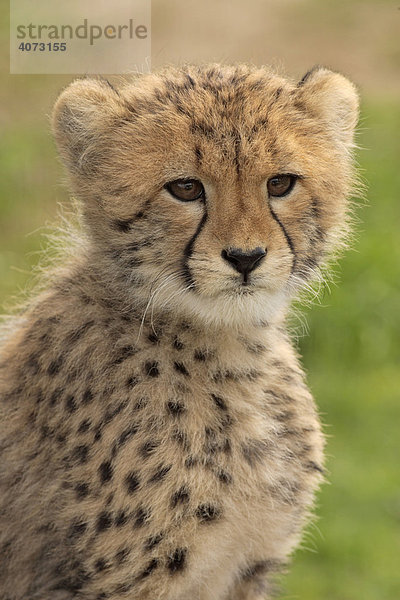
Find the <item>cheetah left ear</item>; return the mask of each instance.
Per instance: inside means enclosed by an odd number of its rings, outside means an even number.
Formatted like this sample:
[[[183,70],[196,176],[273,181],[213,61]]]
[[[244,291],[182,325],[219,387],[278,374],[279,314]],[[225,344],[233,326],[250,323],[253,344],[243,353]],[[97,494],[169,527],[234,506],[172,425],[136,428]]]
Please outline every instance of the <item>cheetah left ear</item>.
[[[123,112],[123,105],[117,93],[107,80],[82,78],[74,81],[61,93],[56,102],[53,110],[52,123],[53,132],[60,155],[70,173],[77,176],[98,176],[98,169],[102,162],[102,157],[110,146],[108,135],[109,131]]]
[[[346,78],[340,74],[318,66],[307,72],[298,84],[295,93],[304,105],[309,108],[310,112],[322,119],[338,140],[350,149],[353,145],[354,131],[359,117],[359,99],[355,86]]]

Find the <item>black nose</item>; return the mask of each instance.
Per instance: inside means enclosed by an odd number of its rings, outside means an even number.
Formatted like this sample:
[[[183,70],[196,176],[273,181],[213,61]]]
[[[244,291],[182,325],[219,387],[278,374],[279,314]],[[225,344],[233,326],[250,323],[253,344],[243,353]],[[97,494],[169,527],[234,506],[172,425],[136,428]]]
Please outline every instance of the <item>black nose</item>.
[[[247,275],[260,265],[267,253],[267,252],[260,247],[258,247],[253,250],[244,253],[240,248],[232,248],[222,251],[221,256],[233,266],[238,272],[242,273],[244,277],[244,281],[247,281]]]

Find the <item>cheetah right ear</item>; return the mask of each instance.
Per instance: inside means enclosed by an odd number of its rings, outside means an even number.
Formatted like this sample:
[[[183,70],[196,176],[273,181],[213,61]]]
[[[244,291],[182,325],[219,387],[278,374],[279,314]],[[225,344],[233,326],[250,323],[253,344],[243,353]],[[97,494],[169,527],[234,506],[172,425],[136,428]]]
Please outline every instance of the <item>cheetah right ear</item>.
[[[331,131],[336,139],[350,149],[353,145],[354,131],[358,120],[359,110],[358,94],[354,85],[345,77],[324,67],[317,66],[306,73],[297,86],[295,91],[296,95],[310,112],[321,119]]]
[[[99,79],[78,79],[68,86],[60,95],[53,109],[52,122],[52,128],[59,152],[64,162],[71,174],[88,176],[97,174],[109,147],[108,132],[117,118],[123,114],[123,105],[118,93],[107,81]]]

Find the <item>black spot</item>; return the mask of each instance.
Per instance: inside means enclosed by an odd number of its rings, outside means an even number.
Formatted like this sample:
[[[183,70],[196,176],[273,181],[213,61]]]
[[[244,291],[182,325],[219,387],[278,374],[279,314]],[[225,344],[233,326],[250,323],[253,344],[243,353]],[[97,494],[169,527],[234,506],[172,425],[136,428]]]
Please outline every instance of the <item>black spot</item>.
[[[186,409],[185,405],[179,402],[175,401],[169,401],[167,404],[168,411],[174,416],[178,416],[182,414]]]
[[[133,410],[138,411],[145,407],[148,402],[148,398],[146,397],[140,397],[133,408]]]
[[[91,423],[90,419],[84,419],[80,424],[78,428],[77,432],[81,434],[87,432],[89,429],[91,425]]]
[[[114,498],[114,492],[112,492],[108,494],[106,501],[105,506],[109,506],[112,502]]]
[[[139,581],[146,578],[157,568],[158,564],[158,560],[154,558],[149,563],[141,573],[137,576],[137,580]]]
[[[80,568],[75,572],[73,577],[67,577],[57,582],[56,584],[52,589],[52,591],[60,590],[75,593],[80,591],[85,583],[90,580],[91,575]]]
[[[217,475],[220,481],[226,484],[231,484],[232,482],[232,477],[229,473],[222,469],[220,469],[217,473]]]
[[[208,523],[216,520],[220,518],[221,514],[221,510],[219,508],[209,504],[200,504],[196,510],[196,515],[201,523]]]
[[[241,575],[242,580],[250,580],[258,576],[267,574],[267,573],[279,571],[284,566],[284,562],[279,559],[271,559],[265,560],[258,561],[248,566],[242,570]]]
[[[114,522],[116,527],[121,527],[127,523],[129,518],[129,514],[124,510],[119,510],[116,515],[115,518],[115,522]]]
[[[80,445],[76,447],[75,447],[73,451],[72,458],[82,464],[86,463],[88,459],[89,447],[86,445]]]
[[[36,404],[39,405],[43,402],[44,398],[43,390],[39,389],[36,395]]]
[[[131,227],[132,225],[133,219],[123,220],[118,220],[115,220],[113,226],[114,224],[115,229],[116,229],[121,232],[127,233],[131,231]]]
[[[75,485],[75,489],[77,500],[81,500],[87,497],[89,493],[89,486],[88,484],[84,482],[80,482]]]
[[[167,557],[167,567],[171,574],[181,571],[185,568],[185,564],[187,555],[187,548],[176,548],[173,554]]]
[[[126,387],[129,389],[131,389],[136,386],[139,382],[139,378],[135,376],[131,376],[127,379],[126,383]]]
[[[56,437],[57,442],[60,444],[64,444],[67,438],[67,435],[65,434],[58,434]]]
[[[65,402],[65,407],[67,411],[67,412],[71,413],[71,414],[77,410],[77,405],[74,396],[70,395],[71,396],[68,396]]]
[[[62,395],[63,391],[63,389],[61,388],[56,388],[52,393],[50,397],[50,406],[54,406],[59,400]]]
[[[153,332],[152,332],[148,335],[148,339],[151,343],[155,344],[159,344],[160,342],[160,340],[157,334]]]
[[[256,355],[266,351],[266,347],[261,343],[257,342],[253,342],[246,339],[243,339],[243,343],[247,351],[251,353]]]
[[[183,486],[173,494],[171,498],[171,507],[174,508],[179,504],[183,504],[189,501],[189,492],[186,486]]]
[[[87,388],[84,393],[82,399],[82,403],[86,405],[92,402],[93,398],[93,396],[92,392],[90,388]]]
[[[214,454],[218,452],[230,452],[230,442],[228,438],[223,437],[215,430],[206,426],[205,433],[206,439],[204,445],[204,452],[208,454]]]
[[[150,537],[145,541],[144,545],[144,549],[147,551],[151,550],[155,547],[160,543],[164,536],[164,532],[161,532],[157,534]]]
[[[32,375],[36,375],[38,374],[40,370],[40,366],[35,355],[31,355],[28,359],[26,363],[26,369],[30,371]]]
[[[143,458],[146,458],[151,455],[158,446],[159,446],[160,442],[156,440],[151,440],[146,442],[142,445],[140,449],[140,453]]]
[[[47,373],[49,376],[53,376],[59,373],[60,370],[63,362],[63,358],[61,355],[51,362],[47,370]]]
[[[211,396],[215,404],[219,409],[224,411],[228,409],[227,408],[225,401],[221,397],[214,394],[211,394]]]
[[[96,442],[100,440],[102,436],[102,423],[101,423],[96,426],[94,436],[94,442]]]
[[[96,524],[96,529],[99,533],[100,532],[104,531],[110,528],[112,524],[112,517],[111,513],[107,511],[103,511],[98,517]]]
[[[204,362],[207,360],[208,356],[208,354],[206,350],[196,350],[194,353],[194,359],[200,362]]]
[[[124,548],[122,548],[116,552],[115,557],[117,564],[122,564],[130,554],[130,549],[126,547]]]
[[[139,478],[136,472],[130,472],[125,478],[125,483],[127,487],[128,493],[131,494],[135,492],[138,488],[140,483]]]
[[[115,597],[115,593],[119,597],[121,594],[125,594],[130,591],[134,587],[134,583],[132,582],[125,581],[125,582],[120,583],[114,588],[113,593],[113,597]]]
[[[49,428],[47,425],[42,425],[40,428],[42,440],[48,437],[52,437],[54,434],[54,429]]]
[[[174,362],[174,367],[176,371],[188,377],[190,376],[190,375],[187,369],[183,363],[179,362]]]
[[[197,465],[199,462],[198,458],[191,456],[190,456],[186,458],[185,463],[185,467],[189,469],[190,469]]]
[[[305,466],[306,470],[315,471],[322,473],[320,474],[325,474],[325,472],[323,468],[319,465],[313,461],[308,461]]]
[[[180,350],[184,349],[184,345],[176,336],[173,343],[173,346],[175,349],[180,351]]]
[[[150,483],[162,481],[171,469],[171,465],[165,466],[160,465],[156,472],[153,474],[149,481]]]
[[[100,464],[99,469],[98,468],[101,483],[103,484],[111,480],[113,476],[113,469],[112,465],[110,461],[105,461]]]
[[[127,404],[127,400],[125,400],[114,406],[115,405],[109,406],[104,416],[102,421],[104,425],[108,424],[109,423],[124,409]]]
[[[87,528],[87,523],[82,519],[81,518],[77,518],[72,522],[68,532],[68,537],[71,538],[79,537],[84,534]]]
[[[149,362],[151,361],[145,363],[144,367],[144,371],[148,376],[152,377],[156,377],[159,375],[159,371],[158,362],[154,361]]]
[[[110,563],[104,558],[98,558],[94,564],[94,567],[97,572],[100,572],[106,570],[110,565]]]
[[[121,434],[118,440],[118,445],[121,446],[125,443],[137,433],[138,429],[138,425],[134,423],[124,430]]]
[[[134,346],[130,345],[128,345],[118,350],[118,354],[116,358],[114,359],[113,363],[116,364],[121,364],[122,362],[135,355],[138,351]]]
[[[140,528],[140,527],[144,526],[146,522],[150,519],[151,513],[150,509],[146,509],[142,507],[139,507],[136,512],[134,516],[134,527]]]
[[[96,323],[92,320],[91,320],[76,329],[67,334],[66,339],[67,340],[65,340],[67,344],[72,344],[78,341],[90,327],[91,327]]]

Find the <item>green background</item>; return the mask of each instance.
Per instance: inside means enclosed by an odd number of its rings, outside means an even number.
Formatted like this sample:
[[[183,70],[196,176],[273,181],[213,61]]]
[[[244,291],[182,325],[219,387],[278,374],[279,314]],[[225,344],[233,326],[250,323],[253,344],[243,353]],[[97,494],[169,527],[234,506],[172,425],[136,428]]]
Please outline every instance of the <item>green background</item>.
[[[298,78],[315,63],[324,63],[346,73],[359,85],[362,98],[357,157],[367,189],[366,200],[357,199],[357,223],[352,248],[336,268],[335,281],[315,305],[302,311],[310,333],[300,335],[298,342],[328,437],[327,450],[328,484],[323,485],[317,504],[318,519],[308,530],[283,583],[283,598],[305,600],[397,600],[400,596],[400,479],[399,475],[400,325],[400,248],[398,236],[400,225],[400,135],[398,26],[400,11],[394,2],[324,2],[308,1],[264,2],[201,3],[153,1],[153,65],[186,60],[251,60],[259,62],[285,63],[286,72]],[[45,245],[46,224],[56,221],[57,202],[68,203],[68,192],[62,184],[63,175],[50,134],[48,115],[58,92],[71,78],[56,76],[8,76],[8,23],[7,4],[0,2],[5,17],[1,20],[2,42],[0,100],[0,303],[5,313],[32,285],[31,267],[39,262],[38,250]],[[303,330],[298,320],[297,331]]]

